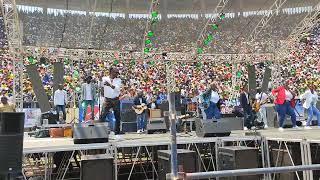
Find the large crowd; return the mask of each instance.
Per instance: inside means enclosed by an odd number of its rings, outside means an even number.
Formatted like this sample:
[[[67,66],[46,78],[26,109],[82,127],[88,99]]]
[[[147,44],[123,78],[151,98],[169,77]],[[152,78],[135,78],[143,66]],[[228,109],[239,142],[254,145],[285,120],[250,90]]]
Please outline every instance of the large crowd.
[[[19,13],[23,27],[23,45],[75,48],[86,48],[140,51],[143,38],[146,19],[131,19],[100,17],[95,17],[91,32],[91,40],[87,43],[91,18],[83,15],[77,15],[57,16],[35,12],[33,13]],[[65,66],[65,89],[71,94],[77,92],[85,76],[90,75],[98,82],[103,73],[107,73],[109,66],[117,66],[124,81],[122,92],[123,97],[132,96],[137,89],[143,89],[147,94],[157,95],[165,93],[166,74],[165,63],[158,61],[145,62],[140,60],[117,60],[87,59],[79,61],[73,61],[66,59],[63,62]],[[249,41],[250,31],[243,28],[252,30],[262,16],[254,16],[231,18],[225,18],[215,35],[215,40],[209,47],[206,52],[215,53],[242,53],[273,52],[288,35],[296,24],[305,14],[301,13],[290,15],[280,14],[271,19],[267,26],[259,35],[254,42]],[[221,94],[225,99],[229,98],[233,91],[239,91],[241,84],[247,83],[247,64],[243,63],[236,65],[229,63],[218,64],[214,62],[186,62],[177,64],[175,71],[177,87],[184,96],[192,96],[205,89],[211,80],[219,83]],[[291,80],[298,91],[303,91],[308,82],[313,82],[320,88],[320,62],[319,58],[320,30],[320,25],[317,25],[297,46],[291,53],[289,59],[283,60],[281,68],[281,78]],[[171,18],[157,23],[153,48],[158,52],[189,52],[193,48],[197,38],[207,19],[177,18]],[[1,92],[12,94],[13,84],[12,62],[9,58],[2,55],[0,65]],[[50,97],[52,93],[52,61],[47,59],[35,59],[34,62],[38,64],[39,70],[45,89]],[[26,75],[24,75],[23,88],[25,101],[35,100],[31,84]],[[265,67],[270,63],[255,63],[258,85],[260,87]],[[234,75],[240,84],[234,84],[231,79]]]

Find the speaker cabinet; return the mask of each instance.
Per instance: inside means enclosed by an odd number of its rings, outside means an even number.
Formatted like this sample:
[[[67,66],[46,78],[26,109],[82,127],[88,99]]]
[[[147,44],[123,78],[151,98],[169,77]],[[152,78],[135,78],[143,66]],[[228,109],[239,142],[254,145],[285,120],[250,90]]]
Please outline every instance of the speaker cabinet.
[[[151,120],[151,117],[148,121],[147,126],[147,133],[150,134],[154,133],[155,132],[161,132],[166,133],[167,129],[165,119],[163,118],[152,118]]]
[[[113,157],[105,155],[106,154],[103,154],[99,155],[87,155],[81,156],[81,163],[80,180],[111,180],[115,179],[114,176],[114,172]]]
[[[182,171],[188,173],[197,172],[198,170],[198,161],[196,152],[194,151],[187,150],[183,149],[177,149],[177,160],[178,168]],[[171,151],[169,150],[158,150],[158,175],[159,175],[158,179],[161,180],[165,180],[166,178],[166,174],[170,173],[171,171]]]
[[[74,143],[76,144],[80,144],[99,143],[103,143],[108,142],[109,134],[109,132],[108,127],[106,123],[92,124],[86,124],[82,123],[84,124],[75,124],[73,128],[73,135]]]
[[[21,172],[22,166],[23,143],[24,128],[24,124],[25,114],[23,113],[9,113],[3,112],[5,113],[0,113],[0,174],[16,173]]]
[[[226,147],[220,147],[218,151],[218,158],[219,170],[229,170],[242,169],[257,168],[259,167],[258,154],[258,149],[249,147],[241,146],[228,146]],[[225,180],[255,180],[259,179],[259,175],[255,175],[251,176],[231,177],[218,178],[220,179]]]
[[[199,118],[195,118],[196,128],[196,135],[199,137],[217,137],[228,136],[231,134],[231,130],[229,126],[228,128],[228,123],[223,121],[218,120],[218,121],[207,120],[203,120]]]

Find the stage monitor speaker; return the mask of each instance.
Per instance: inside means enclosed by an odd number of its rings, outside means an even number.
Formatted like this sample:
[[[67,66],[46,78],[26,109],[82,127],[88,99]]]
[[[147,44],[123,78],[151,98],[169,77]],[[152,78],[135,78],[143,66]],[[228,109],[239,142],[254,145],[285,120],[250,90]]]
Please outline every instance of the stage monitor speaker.
[[[244,146],[227,146],[223,147],[218,148],[218,158],[219,170],[228,170],[241,169],[258,168],[259,166],[259,162],[258,149]],[[219,179],[226,180],[255,180],[259,179],[259,175],[256,175],[252,176],[247,176],[231,177],[227,177],[221,178]]]
[[[153,119],[149,119],[147,125],[147,133],[150,134],[154,134],[152,133],[159,132],[166,133],[167,129],[166,125],[165,118],[151,118]]]
[[[0,114],[0,174],[4,174],[17,173],[21,172],[22,166],[23,143],[24,127],[25,113],[8,113],[4,112]]]
[[[267,104],[266,106],[267,122],[268,127],[272,127],[277,128],[278,126],[277,117],[277,113],[275,109],[275,106],[272,104]]]
[[[124,133],[131,132],[137,132],[137,123],[135,122],[125,122],[121,121],[120,124],[120,131]]]
[[[100,143],[104,143],[108,142],[109,138],[109,132],[107,123],[99,123],[93,124],[84,123],[80,124],[75,124],[73,127],[73,139],[75,144],[81,144]]]
[[[177,149],[177,161],[178,167],[180,170],[180,172],[184,172],[188,173],[197,172],[198,170],[198,161],[196,152],[194,151],[182,149]],[[158,150],[158,179],[161,180],[165,180],[166,178],[166,174],[170,173],[171,171],[171,151],[169,150]]]
[[[113,157],[103,154],[99,154],[101,155],[87,155],[81,156],[81,165],[80,176],[80,180],[113,180],[114,178],[114,172]]]
[[[266,66],[265,70],[262,83],[262,87],[261,88],[262,92],[266,92],[268,91],[268,87],[271,76],[271,69],[267,67]]]
[[[256,76],[255,67],[254,65],[250,65],[249,67],[248,65],[248,77],[249,87],[249,91],[251,94],[255,94],[256,92]]]
[[[231,134],[231,130],[229,126],[228,127],[228,122],[221,121],[205,120],[199,118],[195,118],[196,128],[196,135],[199,137],[217,137],[228,136]]]
[[[59,89],[58,88],[59,84],[64,84],[64,80],[63,78],[65,73],[64,70],[64,64],[60,62],[56,62],[52,65],[54,65],[53,74],[53,92],[54,92]]]
[[[27,73],[32,84],[33,90],[39,104],[40,109],[42,113],[47,112],[51,110],[51,106],[49,102],[48,96],[45,91],[43,86],[41,78],[40,78],[38,70],[36,65],[34,64],[26,66],[27,72]]]

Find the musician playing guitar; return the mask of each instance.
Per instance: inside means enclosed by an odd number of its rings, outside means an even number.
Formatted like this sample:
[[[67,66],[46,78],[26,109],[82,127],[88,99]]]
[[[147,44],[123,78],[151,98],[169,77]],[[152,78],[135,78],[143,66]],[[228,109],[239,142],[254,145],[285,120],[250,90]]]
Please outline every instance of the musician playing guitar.
[[[137,123],[137,133],[142,133],[144,130],[146,115],[145,111],[147,108],[147,104],[146,99],[143,95],[143,91],[142,90],[138,90],[137,96],[134,99],[134,103],[133,108],[137,114],[137,119],[136,117]]]
[[[264,127],[265,129],[268,128],[267,121],[267,113],[265,105],[268,101],[269,96],[266,93],[262,92],[260,88],[258,90],[257,88],[257,93],[255,97],[255,103],[253,105],[253,109],[258,115],[258,119],[259,121],[264,123]]]

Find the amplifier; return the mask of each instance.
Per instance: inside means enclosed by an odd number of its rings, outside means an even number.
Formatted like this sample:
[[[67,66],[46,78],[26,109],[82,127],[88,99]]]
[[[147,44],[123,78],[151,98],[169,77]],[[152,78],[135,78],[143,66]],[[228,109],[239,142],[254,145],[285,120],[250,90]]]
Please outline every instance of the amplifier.
[[[73,135],[74,143],[76,144],[80,144],[99,143],[103,143],[108,142],[109,136],[109,132],[107,123],[91,124],[86,124],[82,123],[84,124],[75,124],[73,128]]]
[[[225,147],[220,147],[218,150],[218,158],[219,170],[227,170],[242,169],[257,168],[259,167],[258,158],[259,160],[258,153],[258,149],[249,147],[241,146],[227,146]],[[227,180],[255,180],[259,179],[259,176],[255,175],[253,176],[229,177],[220,178],[218,179]]]
[[[134,110],[130,109],[132,110],[122,111],[120,114],[121,122],[136,122],[136,112],[135,114]]]
[[[113,180],[114,178],[114,172],[113,157],[103,154],[99,154],[101,155],[87,155],[81,156],[81,165],[80,176],[80,180]]]
[[[199,137],[209,137],[224,136],[228,136],[231,134],[231,130],[227,122],[221,121],[203,120],[199,118],[195,118],[196,128],[196,135]]]
[[[177,161],[178,167],[180,172],[184,172],[189,173],[196,172],[198,171],[198,167],[197,162],[198,162],[197,155],[195,151],[193,151],[182,149],[177,149]],[[165,180],[166,178],[166,174],[170,173],[171,171],[171,150],[158,150],[158,179],[161,180]]]
[[[124,133],[129,132],[136,132],[137,130],[137,123],[135,122],[125,122],[121,121],[120,124],[120,131]]]

